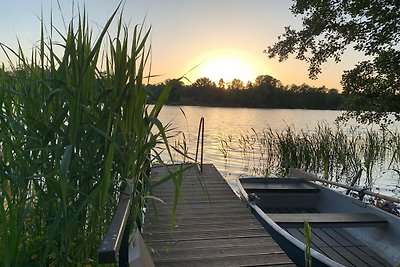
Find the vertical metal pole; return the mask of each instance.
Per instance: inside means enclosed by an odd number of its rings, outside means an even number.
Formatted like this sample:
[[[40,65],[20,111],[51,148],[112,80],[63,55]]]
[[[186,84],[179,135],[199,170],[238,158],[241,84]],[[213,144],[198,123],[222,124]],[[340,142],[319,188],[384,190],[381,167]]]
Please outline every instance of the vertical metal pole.
[[[202,133],[201,148],[201,158],[200,171],[202,174],[203,170],[203,156],[204,152],[203,154],[204,144],[204,132],[205,124],[203,116],[202,118]]]
[[[198,154],[199,146],[200,137],[201,125],[201,119],[200,121],[198,131],[197,141],[196,152],[195,159],[195,163],[197,163]]]
[[[195,159],[195,163],[197,163],[199,147],[200,139],[200,135],[201,137],[201,153],[200,158],[201,156],[200,163],[200,169],[199,167],[200,173],[201,173],[203,169],[203,158],[204,140],[204,118],[203,116],[200,120],[198,132],[197,144],[196,151]]]

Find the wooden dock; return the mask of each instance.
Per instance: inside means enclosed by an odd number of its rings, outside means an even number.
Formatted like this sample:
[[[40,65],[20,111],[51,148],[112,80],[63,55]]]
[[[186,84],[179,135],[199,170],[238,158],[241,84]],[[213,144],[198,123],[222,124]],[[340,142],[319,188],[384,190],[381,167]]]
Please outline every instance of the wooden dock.
[[[185,172],[182,185],[182,196],[179,202],[176,213],[176,226],[171,228],[171,220],[174,186],[173,182],[171,181],[157,188],[152,194],[167,203],[156,202],[155,206],[150,204],[147,211],[145,227],[143,237],[152,254],[156,266],[296,266],[281,249],[263,228],[252,214],[238,198],[214,166],[206,163],[203,167],[203,171],[201,175],[195,166]],[[163,167],[153,167],[151,173],[151,180],[159,180],[167,174],[167,169]],[[178,168],[178,166],[172,166],[168,168]]]

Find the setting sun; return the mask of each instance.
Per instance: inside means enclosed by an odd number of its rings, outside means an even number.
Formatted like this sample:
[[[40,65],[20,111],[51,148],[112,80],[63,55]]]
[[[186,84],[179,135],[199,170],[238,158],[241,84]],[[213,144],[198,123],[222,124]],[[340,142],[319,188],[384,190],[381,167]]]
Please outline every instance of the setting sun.
[[[244,52],[236,50],[225,49],[227,50],[217,51],[209,54],[198,61],[198,67],[196,68],[189,74],[194,80],[205,76],[216,83],[221,79],[227,82],[231,81],[234,79],[239,79],[246,83],[248,81],[253,81],[259,74],[265,73],[266,69],[265,62],[256,59]]]
[[[252,70],[252,66],[240,59],[232,58],[227,58],[222,57],[216,58],[210,60],[203,65],[199,66],[199,76],[203,76],[209,78],[215,82],[222,78],[226,81],[230,81],[236,78],[245,81],[252,80],[254,75],[254,71]]]

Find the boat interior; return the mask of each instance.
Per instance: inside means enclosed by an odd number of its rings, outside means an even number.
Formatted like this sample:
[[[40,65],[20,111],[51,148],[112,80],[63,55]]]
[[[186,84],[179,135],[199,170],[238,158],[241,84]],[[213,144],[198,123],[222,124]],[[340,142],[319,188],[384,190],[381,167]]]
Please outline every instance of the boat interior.
[[[386,257],[394,251],[380,252],[385,247],[382,243],[388,232],[388,221],[386,217],[382,216],[368,205],[356,199],[344,195],[319,185],[294,178],[244,178],[240,180],[242,188],[246,191],[249,202],[256,205],[273,221],[292,236],[301,242],[305,243],[304,224],[305,220],[310,224],[312,233],[311,246],[314,250],[345,266],[393,266],[382,257]]]

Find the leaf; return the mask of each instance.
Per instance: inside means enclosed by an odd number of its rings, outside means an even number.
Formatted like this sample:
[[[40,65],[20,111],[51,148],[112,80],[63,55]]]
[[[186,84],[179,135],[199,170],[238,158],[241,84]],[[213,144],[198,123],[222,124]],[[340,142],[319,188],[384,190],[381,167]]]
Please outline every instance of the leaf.
[[[110,188],[111,178],[112,165],[114,156],[115,148],[114,144],[112,142],[110,145],[104,165],[104,169],[103,178],[101,186],[100,199],[100,207],[102,207],[105,203],[107,199],[108,193]]]
[[[308,222],[306,221],[304,222],[304,226],[305,242],[305,266],[310,267],[311,267],[312,263],[311,250],[310,252],[311,246],[311,228]]]
[[[67,216],[67,196],[68,176],[68,172],[73,150],[73,146],[71,145],[67,145],[61,160],[60,174],[61,180],[61,191],[63,204],[64,210],[64,215]]]
[[[155,196],[150,195],[148,196],[144,196],[145,199],[150,199],[158,201],[164,204],[166,204],[166,202],[162,200],[162,199]]]
[[[152,116],[146,118],[151,122],[151,123],[157,127],[161,135],[166,146],[166,148],[168,152],[169,156],[171,160],[172,162],[173,160],[172,154],[170,148],[168,144],[168,139],[165,132],[165,129],[160,121],[155,117],[150,117]],[[150,129],[152,128],[151,126]]]

